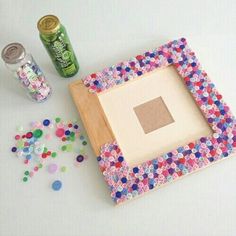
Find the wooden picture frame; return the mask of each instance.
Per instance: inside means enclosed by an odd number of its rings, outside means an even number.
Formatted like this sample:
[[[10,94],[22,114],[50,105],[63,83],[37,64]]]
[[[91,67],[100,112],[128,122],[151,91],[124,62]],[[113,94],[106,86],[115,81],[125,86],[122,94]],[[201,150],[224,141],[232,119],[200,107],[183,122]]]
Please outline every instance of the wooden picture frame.
[[[194,52],[189,47],[185,38],[172,41],[158,48],[135,57],[111,67],[106,68],[101,72],[92,74],[84,78],[83,81],[76,81],[70,84],[70,90],[75,103],[89,137],[91,145],[98,160],[100,168],[111,191],[111,196],[115,203],[120,203],[133,198],[146,192],[159,187],[212,164],[227,157],[235,151],[236,147],[236,124],[235,119],[226,103],[222,100],[222,96],[216,89],[214,85],[207,76],[206,72],[202,70]],[[178,148],[172,149],[162,155],[149,157],[150,159],[134,166],[130,166],[127,162],[113,132],[98,96],[99,94],[121,86],[125,86],[129,81],[141,79],[148,74],[153,72],[158,69],[167,67],[171,65],[174,67],[180,76],[205,119],[213,131],[212,135],[200,137],[198,140],[191,140]]]

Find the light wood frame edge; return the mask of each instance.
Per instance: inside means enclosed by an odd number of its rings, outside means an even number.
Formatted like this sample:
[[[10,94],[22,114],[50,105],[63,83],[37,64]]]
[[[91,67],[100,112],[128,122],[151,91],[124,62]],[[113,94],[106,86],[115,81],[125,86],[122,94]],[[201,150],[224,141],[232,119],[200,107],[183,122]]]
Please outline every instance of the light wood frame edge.
[[[110,143],[114,141],[115,137],[112,131],[109,123],[104,112],[100,102],[97,94],[89,92],[89,89],[85,86],[81,80],[69,83],[69,89],[80,116],[86,130],[95,155],[98,156],[100,155],[101,147],[103,145],[106,143]]]

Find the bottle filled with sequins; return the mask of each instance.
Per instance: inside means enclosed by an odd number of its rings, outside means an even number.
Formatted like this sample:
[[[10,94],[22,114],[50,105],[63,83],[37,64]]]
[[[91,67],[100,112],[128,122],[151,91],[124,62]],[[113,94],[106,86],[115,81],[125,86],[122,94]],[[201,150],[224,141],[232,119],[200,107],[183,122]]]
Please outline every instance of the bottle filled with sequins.
[[[79,65],[71,44],[65,28],[60,22],[56,16],[52,15],[46,15],[39,20],[37,26],[40,33],[40,38],[50,57],[57,71],[61,76],[66,78],[74,76],[79,70]]]
[[[44,75],[39,67],[36,63],[31,54],[26,52],[25,48],[19,43],[11,43],[3,48],[1,56],[5,63],[7,68],[10,70],[25,89],[29,97],[34,101],[38,102],[42,102],[48,99],[51,94],[51,87],[47,81]]]

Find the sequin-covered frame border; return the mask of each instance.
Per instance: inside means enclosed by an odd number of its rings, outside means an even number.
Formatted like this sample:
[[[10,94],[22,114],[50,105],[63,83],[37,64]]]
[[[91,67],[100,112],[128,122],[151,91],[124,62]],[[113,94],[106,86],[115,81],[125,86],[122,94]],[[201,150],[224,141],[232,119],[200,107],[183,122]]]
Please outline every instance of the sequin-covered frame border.
[[[110,143],[107,143],[102,146],[100,155],[97,159],[101,170],[110,189],[112,198],[116,203],[120,203],[177,179],[183,176],[198,170],[227,157],[235,151],[236,147],[236,124],[235,119],[222,97],[208,77],[206,72],[202,69],[194,53],[188,45],[186,39],[182,38],[181,39],[172,41],[158,48],[120,63],[111,67],[106,68],[100,72],[92,74],[84,78],[83,82],[90,92],[95,93],[99,93],[115,86],[129,81],[137,77],[142,78],[143,75],[156,69],[172,65],[174,66],[185,83],[193,98],[212,129],[214,134],[210,137],[202,137],[198,140],[189,143],[165,154],[152,159],[134,167],[129,167],[116,140]]]

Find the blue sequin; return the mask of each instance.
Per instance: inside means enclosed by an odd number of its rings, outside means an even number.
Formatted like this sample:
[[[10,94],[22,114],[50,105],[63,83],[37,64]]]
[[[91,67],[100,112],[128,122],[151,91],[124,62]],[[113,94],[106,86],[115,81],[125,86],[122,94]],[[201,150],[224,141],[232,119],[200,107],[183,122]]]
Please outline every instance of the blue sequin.
[[[50,120],[46,119],[43,121],[43,125],[46,126],[48,126],[50,124]]]
[[[146,174],[147,173],[143,174],[143,178],[147,178],[149,176]]]
[[[128,191],[125,187],[122,191],[123,196],[124,195],[127,195]]]
[[[155,55],[156,54],[152,53],[150,55],[151,58],[155,57]]]
[[[123,156],[119,156],[118,159],[119,162],[123,162],[124,159]]]
[[[137,190],[138,189],[138,185],[137,184],[133,184],[132,187],[133,190]]]
[[[221,115],[225,115],[225,111],[223,110],[220,111]]]
[[[29,147],[28,149],[27,147],[23,149],[23,152],[28,152],[29,151]]]
[[[154,164],[153,166],[155,170],[158,169],[158,164]]]
[[[226,153],[225,151],[223,154],[224,157],[227,157],[228,155],[227,151]]]
[[[68,130],[66,130],[65,133],[65,135],[70,135],[70,131]]]
[[[26,158],[28,160],[29,160],[33,157],[31,155],[27,155]]]
[[[179,164],[178,167],[181,171],[186,167],[182,164]]]
[[[98,79],[97,81],[96,79],[94,82],[95,85],[98,85],[99,83]]]
[[[178,149],[177,147],[177,151],[180,153],[181,153],[185,150],[184,149],[183,147],[179,147]]]
[[[154,187],[153,183],[152,185],[151,183],[149,186],[149,189],[153,189]]]
[[[60,190],[62,186],[62,182],[59,180],[57,180],[53,182],[52,185],[52,189],[55,191],[59,191]]]
[[[173,155],[170,151],[167,155],[170,157],[174,156]]]
[[[120,198],[122,196],[121,192],[117,191],[119,192],[116,192],[116,198]]]
[[[214,160],[214,159],[215,158],[211,157],[207,159],[211,162],[215,161]]]
[[[127,182],[127,178],[126,177],[122,177],[121,180],[122,183],[126,183]]]

